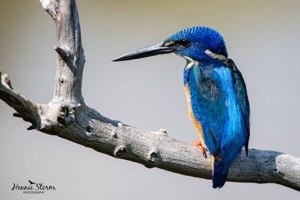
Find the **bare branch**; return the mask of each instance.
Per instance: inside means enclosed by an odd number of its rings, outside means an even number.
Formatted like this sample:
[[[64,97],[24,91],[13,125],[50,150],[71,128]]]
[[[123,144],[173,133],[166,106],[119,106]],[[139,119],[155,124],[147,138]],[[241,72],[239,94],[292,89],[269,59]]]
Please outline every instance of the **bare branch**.
[[[83,99],[81,90],[82,76],[85,59],[84,53],[82,48],[78,13],[76,7],[75,0],[56,1],[54,0],[40,0],[44,8],[54,20],[56,24],[56,32],[57,40],[55,49],[57,53],[55,90],[52,101],[46,105],[34,103],[13,89],[9,79],[8,75],[0,73],[1,78],[0,87],[0,98],[17,111],[14,115],[16,117],[21,117],[32,124],[28,129],[36,129],[45,133],[58,136],[114,157],[128,160],[142,164],[149,168],[155,167],[182,174],[207,179],[211,179],[211,154],[205,159],[194,145],[177,140],[168,136],[167,132],[164,130],[146,133],[138,129],[114,120],[109,119],[103,116],[93,109],[86,106]],[[300,191],[300,159],[280,152],[251,149],[249,152],[249,158],[245,156],[244,150],[239,157],[233,164],[229,172],[228,181],[241,182],[268,183],[277,183],[294,189]]]
[[[67,100],[75,104],[77,104],[83,101],[82,98],[81,88],[82,84],[82,77],[85,60],[85,56],[83,50],[81,42],[81,34],[80,29],[79,18],[77,8],[75,1],[51,1],[46,4],[49,5],[55,5],[55,13],[53,18],[56,24],[56,45],[55,49],[57,53],[56,64],[56,81],[53,100],[51,101],[58,102],[62,102]],[[53,7],[46,6],[46,10]]]
[[[0,84],[0,98],[10,106],[14,108],[17,112],[18,113],[13,115],[17,117],[21,117],[26,121],[27,121],[33,124],[31,125],[35,127],[40,127],[40,117],[39,119],[40,114],[38,112],[43,109],[40,105],[33,102],[28,99],[13,89],[8,75],[3,73],[3,76],[0,70],[1,81]]]

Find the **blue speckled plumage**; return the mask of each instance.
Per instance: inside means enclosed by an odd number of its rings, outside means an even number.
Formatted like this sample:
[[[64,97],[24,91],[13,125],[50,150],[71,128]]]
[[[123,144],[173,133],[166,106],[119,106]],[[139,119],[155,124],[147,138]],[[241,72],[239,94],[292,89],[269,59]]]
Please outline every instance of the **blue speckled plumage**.
[[[190,117],[196,128],[203,146],[204,145],[214,157],[212,182],[214,188],[220,188],[225,184],[229,168],[244,146],[248,154],[248,144],[250,132],[249,118],[250,114],[249,105],[245,83],[241,74],[232,60],[228,58],[228,54],[226,48],[225,43],[221,35],[215,30],[205,27],[192,27],[178,32],[169,37],[162,43],[133,52],[116,59],[115,61],[134,59],[161,54],[174,53],[186,59],[187,63],[184,69],[184,86],[187,98],[189,113]]]

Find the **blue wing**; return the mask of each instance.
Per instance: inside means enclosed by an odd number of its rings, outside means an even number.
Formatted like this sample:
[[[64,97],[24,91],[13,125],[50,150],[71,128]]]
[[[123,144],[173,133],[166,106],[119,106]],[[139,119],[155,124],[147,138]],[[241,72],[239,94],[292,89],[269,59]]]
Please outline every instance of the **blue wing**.
[[[245,146],[247,153],[250,129],[249,122],[249,105],[245,83],[241,74],[232,60],[229,60],[228,65],[199,66],[193,65],[190,70],[189,75],[189,83],[192,107],[195,118],[200,122],[202,126],[205,144],[210,152],[213,154],[215,159],[213,175],[213,188],[222,187],[225,183],[230,165],[238,155],[242,147]]]
[[[228,61],[228,65],[229,67],[233,72],[235,80],[235,86],[237,94],[237,103],[239,106],[242,112],[243,119],[244,125],[246,129],[246,136],[245,147],[246,155],[248,155],[248,146],[250,135],[250,107],[248,98],[246,85],[242,75],[241,72],[240,72],[232,59],[229,59]]]
[[[221,90],[226,92],[225,93],[228,110],[226,118],[226,123],[221,143],[221,149],[222,159],[220,163],[217,159],[214,164],[213,179],[213,188],[221,187],[225,184],[227,177],[228,171],[230,166],[234,160],[239,154],[242,147],[245,146],[246,154],[248,153],[248,144],[250,132],[250,128],[249,119],[250,113],[249,102],[248,100],[246,86],[241,73],[237,68],[233,61],[229,58],[228,65],[228,69],[220,73],[221,82],[225,89]],[[232,81],[231,83],[225,80],[231,77]],[[217,71],[221,71],[218,68]]]

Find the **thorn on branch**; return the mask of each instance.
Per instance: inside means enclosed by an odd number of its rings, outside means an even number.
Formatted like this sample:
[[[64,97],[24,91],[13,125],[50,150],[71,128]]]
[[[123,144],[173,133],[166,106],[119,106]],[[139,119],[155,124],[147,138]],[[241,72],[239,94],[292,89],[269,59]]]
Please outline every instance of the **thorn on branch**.
[[[21,115],[17,112],[12,114],[14,115],[12,116],[19,118],[21,118]]]
[[[65,48],[60,47],[56,46],[58,47],[55,47],[55,50],[61,57],[62,58],[65,60],[65,58],[66,58],[70,57],[71,53],[69,49],[65,46]]]
[[[31,126],[26,129],[29,130],[33,130],[37,128],[33,125],[31,125]]]
[[[126,148],[123,146],[119,146],[121,147],[117,147],[114,153],[115,158],[116,157],[120,157],[123,156],[126,152]]]

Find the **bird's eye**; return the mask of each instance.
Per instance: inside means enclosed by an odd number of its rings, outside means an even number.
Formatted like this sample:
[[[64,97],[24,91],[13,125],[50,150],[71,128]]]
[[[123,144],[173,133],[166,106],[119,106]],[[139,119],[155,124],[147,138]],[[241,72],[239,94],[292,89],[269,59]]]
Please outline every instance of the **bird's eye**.
[[[184,39],[176,41],[176,44],[182,47],[186,47],[185,48],[189,46],[190,44],[190,42],[188,40]]]

